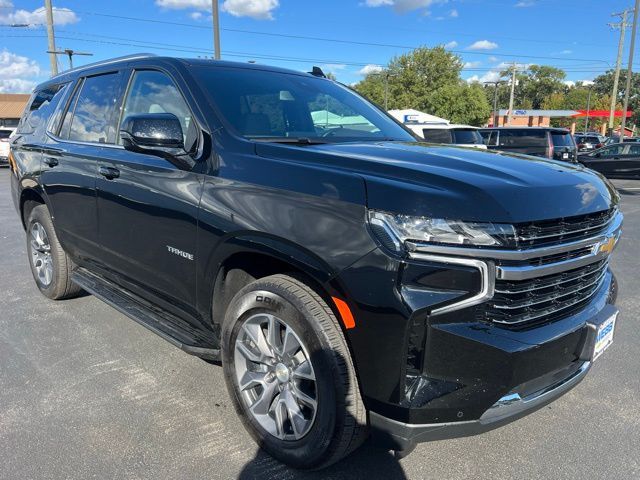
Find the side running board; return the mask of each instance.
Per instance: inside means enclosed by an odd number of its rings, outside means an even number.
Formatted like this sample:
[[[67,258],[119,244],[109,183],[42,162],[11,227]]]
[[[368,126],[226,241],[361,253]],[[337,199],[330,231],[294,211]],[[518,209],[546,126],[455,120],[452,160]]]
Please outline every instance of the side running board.
[[[162,311],[131,293],[124,291],[113,283],[90,272],[80,267],[72,273],[72,281],[93,295],[163,338],[187,353],[205,359],[217,361],[220,359],[220,351],[210,347],[218,344],[218,340],[212,334],[193,328],[185,322],[167,312]]]

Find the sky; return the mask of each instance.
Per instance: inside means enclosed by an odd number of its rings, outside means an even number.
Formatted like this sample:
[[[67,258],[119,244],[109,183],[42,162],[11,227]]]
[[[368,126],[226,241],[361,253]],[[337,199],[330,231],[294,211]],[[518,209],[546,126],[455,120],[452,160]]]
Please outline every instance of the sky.
[[[590,80],[615,65],[619,32],[608,25],[618,20],[610,15],[633,5],[631,0],[236,0],[220,0],[221,53],[223,59],[244,62],[251,61],[305,71],[316,65],[336,75],[341,82],[353,85],[367,73],[377,71],[393,58],[416,47],[441,45],[462,57],[465,65],[461,76],[470,81],[494,81],[507,63],[552,65],[565,69],[570,82]],[[54,7],[56,46],[94,54],[74,57],[75,66],[113,57],[140,52],[183,57],[211,57],[213,48],[210,0],[52,0]],[[43,1],[0,0],[0,92],[29,92],[39,82],[50,76]],[[624,59],[626,65],[631,32],[628,28]],[[59,57],[59,69],[68,69],[67,57]],[[634,63],[640,62],[640,48],[636,48]]]

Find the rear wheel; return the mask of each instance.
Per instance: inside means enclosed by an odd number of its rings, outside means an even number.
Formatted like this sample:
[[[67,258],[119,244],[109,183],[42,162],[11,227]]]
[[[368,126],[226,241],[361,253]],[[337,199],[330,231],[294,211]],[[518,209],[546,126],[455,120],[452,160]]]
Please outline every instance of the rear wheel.
[[[54,300],[68,298],[75,296],[81,291],[80,287],[71,282],[71,272],[73,265],[72,261],[64,251],[57,238],[49,212],[45,205],[37,205],[31,211],[26,222],[27,232],[27,249],[32,273],[37,286],[45,296]]]
[[[247,429],[260,446],[280,461],[297,468],[322,468],[337,461],[357,448],[366,437],[366,413],[361,399],[353,365],[343,334],[332,311],[320,296],[305,283],[286,275],[276,275],[251,282],[233,298],[226,315],[222,333],[223,363],[227,385],[237,411]]]

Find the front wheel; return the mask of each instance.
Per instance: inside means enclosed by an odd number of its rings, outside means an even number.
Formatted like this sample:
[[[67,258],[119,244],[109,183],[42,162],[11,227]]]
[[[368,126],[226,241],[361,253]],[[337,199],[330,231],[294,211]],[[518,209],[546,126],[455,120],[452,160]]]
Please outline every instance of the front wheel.
[[[320,296],[305,283],[286,275],[276,275],[251,282],[233,298],[226,314],[222,332],[223,364],[227,386],[237,411],[246,428],[260,446],[277,459],[296,468],[322,468],[337,461],[357,448],[366,437],[366,413],[361,399],[353,365],[343,334],[332,311]]]

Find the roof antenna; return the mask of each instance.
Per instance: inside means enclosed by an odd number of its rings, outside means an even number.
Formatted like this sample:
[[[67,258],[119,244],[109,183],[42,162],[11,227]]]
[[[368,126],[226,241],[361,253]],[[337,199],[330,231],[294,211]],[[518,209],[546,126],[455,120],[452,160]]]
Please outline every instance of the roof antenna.
[[[327,78],[323,71],[320,67],[314,65],[311,72],[307,72],[314,76],[318,77]]]

